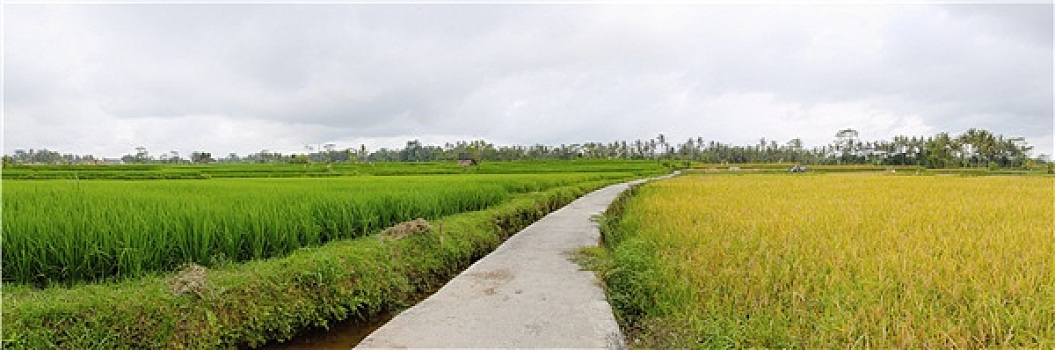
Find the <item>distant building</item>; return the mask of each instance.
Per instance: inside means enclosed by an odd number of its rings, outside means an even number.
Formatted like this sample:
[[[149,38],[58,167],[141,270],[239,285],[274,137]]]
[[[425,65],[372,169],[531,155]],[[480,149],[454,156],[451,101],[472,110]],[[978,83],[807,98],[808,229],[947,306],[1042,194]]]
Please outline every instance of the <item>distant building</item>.
[[[458,160],[458,165],[463,167],[468,166],[474,166],[478,165],[478,163],[474,158],[470,158],[466,157],[468,158],[462,158]]]
[[[121,159],[117,158],[101,158],[103,159],[96,160],[95,164],[100,165],[117,165],[124,164],[124,163]]]

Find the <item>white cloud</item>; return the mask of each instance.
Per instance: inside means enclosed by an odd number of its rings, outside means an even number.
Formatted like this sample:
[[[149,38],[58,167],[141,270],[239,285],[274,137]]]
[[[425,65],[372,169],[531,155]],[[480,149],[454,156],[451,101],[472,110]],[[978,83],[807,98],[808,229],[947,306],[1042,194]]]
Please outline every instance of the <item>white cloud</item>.
[[[495,143],[552,144],[647,138],[663,133],[677,143],[694,136],[737,144],[754,143],[763,137],[781,142],[798,137],[812,145],[828,143],[839,128],[856,127],[866,139],[884,139],[899,134],[921,135],[979,127],[1010,136],[1023,136],[1042,149],[1052,149],[1052,5],[746,5],[130,5],[5,5],[4,150],[46,147],[64,152],[120,155],[141,144],[151,149],[249,153],[265,148],[283,152],[302,151],[304,143],[339,142],[339,147],[394,147],[412,138],[436,144],[456,138],[484,138]]]

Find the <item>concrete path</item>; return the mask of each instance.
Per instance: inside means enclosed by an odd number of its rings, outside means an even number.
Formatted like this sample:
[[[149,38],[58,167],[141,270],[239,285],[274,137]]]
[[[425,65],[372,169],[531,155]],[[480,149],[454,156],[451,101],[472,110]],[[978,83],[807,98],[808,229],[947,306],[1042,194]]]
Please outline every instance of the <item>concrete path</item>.
[[[580,247],[595,246],[599,243],[598,226],[590,217],[602,213],[614,199],[632,183],[624,183],[607,187],[589,194],[552,213],[513,236],[493,252],[474,264],[424,301],[398,315],[361,342],[357,348],[608,348],[625,348],[625,342],[599,281],[591,271],[583,271],[578,264],[570,260]]]

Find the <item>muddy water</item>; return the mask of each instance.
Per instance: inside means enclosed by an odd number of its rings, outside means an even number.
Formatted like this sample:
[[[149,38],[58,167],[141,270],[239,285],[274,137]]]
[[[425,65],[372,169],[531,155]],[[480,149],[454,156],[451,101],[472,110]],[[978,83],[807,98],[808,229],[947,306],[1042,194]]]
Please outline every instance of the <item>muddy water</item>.
[[[393,313],[378,315],[376,319],[366,322],[359,320],[347,320],[333,325],[328,329],[318,329],[308,331],[284,343],[266,345],[261,349],[270,350],[296,350],[319,349],[350,349],[355,346],[375,330],[383,325],[393,317]]]
[[[400,311],[388,311],[374,316],[368,321],[351,319],[334,324],[328,329],[315,329],[306,331],[283,343],[265,345],[260,349],[269,350],[297,350],[320,349],[350,349],[357,345],[374,331],[382,326],[397,315]],[[446,281],[434,285],[414,297],[409,305],[415,305],[435,293],[445,285]],[[472,262],[478,261],[476,257]]]

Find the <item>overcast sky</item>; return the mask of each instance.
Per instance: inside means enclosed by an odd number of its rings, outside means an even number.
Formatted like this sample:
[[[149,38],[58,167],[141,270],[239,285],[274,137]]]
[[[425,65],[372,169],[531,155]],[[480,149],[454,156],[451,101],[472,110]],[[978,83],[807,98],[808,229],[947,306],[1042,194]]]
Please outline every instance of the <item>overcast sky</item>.
[[[221,157],[232,151],[243,155],[259,151],[304,152],[306,144],[335,143],[340,148],[400,147],[412,138],[430,144],[481,138],[500,145],[562,144],[652,138],[661,133],[677,144],[696,136],[733,144],[756,144],[761,137],[781,143],[800,137],[808,147],[831,143],[837,130],[854,127],[867,140],[983,128],[1007,136],[1022,136],[1041,153],[1053,154],[1053,39],[1052,4],[1025,5],[643,5],[330,4],[58,5],[6,4],[3,9],[4,154],[18,149],[45,148],[67,153],[119,156],[144,145],[153,153],[204,150]]]

